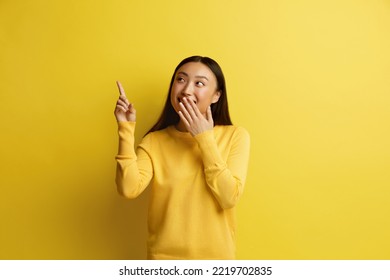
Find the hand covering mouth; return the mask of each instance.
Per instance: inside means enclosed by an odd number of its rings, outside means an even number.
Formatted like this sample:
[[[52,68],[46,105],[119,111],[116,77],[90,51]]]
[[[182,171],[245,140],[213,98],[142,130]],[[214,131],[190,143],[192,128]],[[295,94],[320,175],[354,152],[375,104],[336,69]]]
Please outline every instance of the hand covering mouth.
[[[181,99],[183,98],[178,97],[177,99],[179,103],[184,101]],[[195,104],[197,104],[196,100],[191,99]],[[187,97],[187,99],[190,99],[190,98]]]

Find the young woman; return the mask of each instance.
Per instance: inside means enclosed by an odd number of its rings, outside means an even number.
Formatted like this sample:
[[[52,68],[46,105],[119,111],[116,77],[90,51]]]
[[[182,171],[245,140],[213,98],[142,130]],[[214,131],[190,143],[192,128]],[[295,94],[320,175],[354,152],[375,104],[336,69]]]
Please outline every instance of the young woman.
[[[120,194],[128,198],[136,198],[149,184],[152,189],[148,214],[148,259],[235,259],[236,218],[234,208],[242,193],[246,177],[249,154],[249,135],[245,129],[233,126],[229,115],[225,81],[221,68],[215,61],[208,57],[194,56],[185,59],[177,66],[173,74],[166,102],[160,118],[143,139],[135,152],[134,145],[134,136],[136,113],[134,105],[128,101],[121,84],[117,82],[120,94],[115,110],[119,133],[119,151],[116,157],[117,163],[116,183]]]

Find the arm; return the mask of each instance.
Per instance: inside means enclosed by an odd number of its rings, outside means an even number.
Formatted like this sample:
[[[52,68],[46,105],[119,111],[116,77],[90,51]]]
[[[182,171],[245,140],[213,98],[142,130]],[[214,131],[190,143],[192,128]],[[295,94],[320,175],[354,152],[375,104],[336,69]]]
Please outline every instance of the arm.
[[[179,115],[187,129],[198,142],[201,152],[203,162],[206,181],[212,192],[222,208],[227,209],[234,207],[242,194],[246,176],[249,157],[249,149],[250,143],[249,134],[243,128],[237,128],[233,136],[231,148],[226,162],[223,160],[214,137],[213,128],[213,120],[210,106],[204,114],[201,113],[194,102],[190,99],[183,98],[184,102],[180,104],[181,108]]]
[[[237,128],[233,135],[231,148],[226,162],[223,160],[215,140],[213,131],[211,130],[206,131],[195,136],[200,148],[203,161],[206,181],[212,192],[222,208],[227,209],[234,207],[242,194],[245,182],[249,157],[250,140],[248,132],[242,128]]]
[[[136,116],[136,111],[133,105],[128,101],[124,89],[118,80],[117,84],[120,94],[116,105],[114,113],[118,123],[119,143],[118,155],[116,157],[117,164],[116,175],[116,181],[118,192],[128,198],[135,198],[144,190],[149,183],[152,177],[153,171],[150,157],[145,150],[139,148],[136,155],[134,148],[134,136]],[[144,143],[148,141],[143,138]]]
[[[147,152],[143,148],[138,148],[137,155],[134,150],[134,138],[135,122],[118,122],[119,144],[118,154],[116,157],[117,164],[116,175],[116,181],[118,192],[122,195],[128,198],[134,198],[141,194],[148,185],[153,175],[153,170],[151,160]],[[143,138],[144,146],[148,146],[148,138]]]

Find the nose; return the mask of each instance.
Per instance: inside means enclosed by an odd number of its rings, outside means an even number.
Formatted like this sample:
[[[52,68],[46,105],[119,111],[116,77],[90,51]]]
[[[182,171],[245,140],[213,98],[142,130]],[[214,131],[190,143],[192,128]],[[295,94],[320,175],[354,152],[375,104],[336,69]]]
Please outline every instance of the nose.
[[[185,97],[189,96],[193,94],[193,85],[192,87],[191,83],[187,83],[182,90],[181,94]]]

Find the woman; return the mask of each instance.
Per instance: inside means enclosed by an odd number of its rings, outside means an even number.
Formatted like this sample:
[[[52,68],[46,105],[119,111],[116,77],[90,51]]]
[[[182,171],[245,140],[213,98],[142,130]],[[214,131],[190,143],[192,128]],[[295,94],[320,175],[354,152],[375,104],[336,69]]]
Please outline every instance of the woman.
[[[209,57],[193,56],[183,60],[176,68],[173,74],[166,102],[160,118],[143,139],[135,152],[134,147],[134,136],[136,113],[134,105],[128,101],[121,84],[117,82],[120,93],[115,110],[119,133],[119,151],[116,157],[117,163],[116,181],[119,193],[129,198],[136,198],[148,185],[152,187],[148,215],[148,259],[235,259],[235,237],[236,231],[235,206],[243,191],[246,176],[249,153],[249,136],[245,129],[233,126],[229,116],[225,80],[220,66]]]

